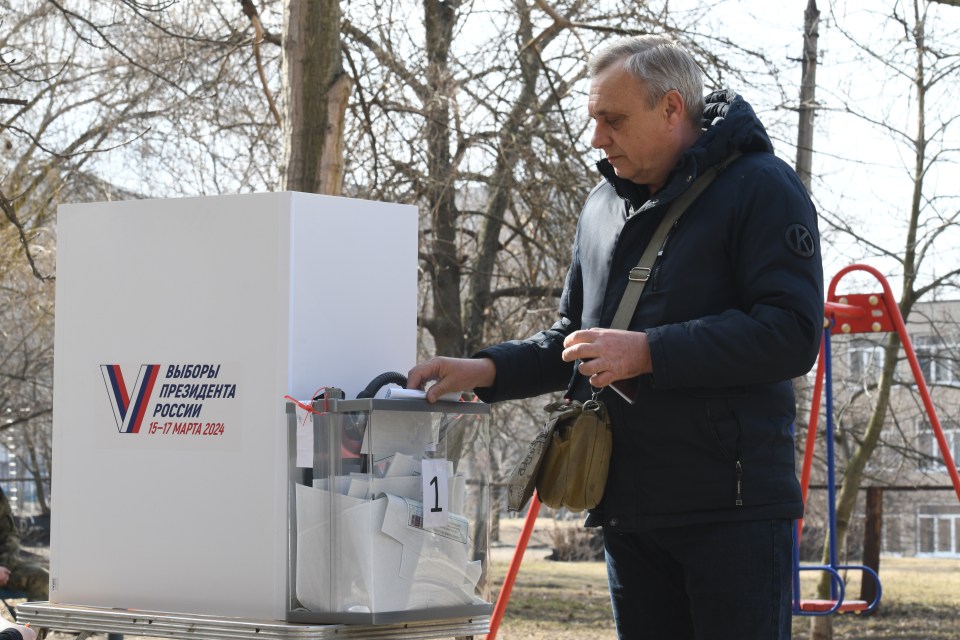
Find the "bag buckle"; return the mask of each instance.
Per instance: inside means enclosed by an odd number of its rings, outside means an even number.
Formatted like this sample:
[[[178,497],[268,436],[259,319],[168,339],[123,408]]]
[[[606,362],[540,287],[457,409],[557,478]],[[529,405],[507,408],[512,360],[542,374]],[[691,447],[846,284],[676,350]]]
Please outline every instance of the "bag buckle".
[[[630,270],[628,277],[630,281],[645,282],[648,280],[651,274],[651,268],[645,267],[635,267]]]

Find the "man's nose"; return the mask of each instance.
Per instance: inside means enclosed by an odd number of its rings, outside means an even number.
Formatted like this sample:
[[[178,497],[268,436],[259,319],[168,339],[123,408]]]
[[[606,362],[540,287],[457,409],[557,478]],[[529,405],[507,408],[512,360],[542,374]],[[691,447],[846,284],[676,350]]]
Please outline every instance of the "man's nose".
[[[597,122],[594,126],[594,131],[591,140],[591,146],[597,149],[601,149],[610,144],[611,142],[609,135],[602,123]]]

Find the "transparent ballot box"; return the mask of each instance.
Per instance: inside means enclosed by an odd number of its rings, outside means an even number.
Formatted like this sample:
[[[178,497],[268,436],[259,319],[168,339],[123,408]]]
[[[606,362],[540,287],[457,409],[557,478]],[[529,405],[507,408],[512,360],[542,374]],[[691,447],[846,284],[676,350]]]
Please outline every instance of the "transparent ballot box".
[[[371,624],[490,615],[492,608],[486,597],[489,495],[489,404],[443,401],[431,405],[421,399],[316,400],[311,408],[290,404],[287,409],[291,446],[289,576],[288,622]]]

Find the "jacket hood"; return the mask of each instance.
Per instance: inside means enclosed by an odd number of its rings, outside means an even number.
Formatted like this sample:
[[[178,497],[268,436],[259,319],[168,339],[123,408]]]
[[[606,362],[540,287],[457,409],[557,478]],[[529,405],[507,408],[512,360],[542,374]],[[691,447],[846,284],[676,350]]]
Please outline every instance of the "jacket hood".
[[[711,93],[705,99],[706,104],[703,121],[704,133],[698,141],[682,155],[678,164],[678,169],[684,168],[685,163],[692,163],[698,169],[695,175],[700,175],[709,167],[722,161],[735,152],[773,152],[773,146],[762,124],[749,104],[731,89]]]
[[[735,152],[773,152],[773,146],[762,124],[749,104],[735,92],[729,89],[711,93],[706,97],[703,124],[704,131],[698,141],[681,155],[663,190],[657,194],[661,201],[675,197],[685,190],[690,180],[695,179],[710,167],[724,160]],[[603,158],[596,165],[601,174],[614,188],[618,195],[629,200],[637,207],[649,197],[649,191],[645,185],[638,185],[617,176],[610,162]]]

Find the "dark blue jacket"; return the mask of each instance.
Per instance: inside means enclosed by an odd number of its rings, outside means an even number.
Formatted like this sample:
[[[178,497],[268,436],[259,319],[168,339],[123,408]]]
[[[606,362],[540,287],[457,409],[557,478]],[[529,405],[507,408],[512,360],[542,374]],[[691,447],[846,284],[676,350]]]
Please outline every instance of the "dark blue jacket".
[[[700,173],[737,151],[743,152],[686,211],[669,237],[629,327],[648,334],[654,373],[642,377],[632,405],[608,389],[603,392],[614,426],[614,444],[604,501],[590,515],[586,524],[629,530],[717,521],[801,517],[802,503],[795,471],[791,426],[796,413],[791,379],[807,373],[817,357],[823,322],[823,282],[816,212],[794,170],[773,155],[770,140],[750,106],[732,92],[708,97],[708,113],[716,112],[721,99],[725,117],[711,122],[697,143],[683,154],[664,188],[650,198],[647,188],[619,179],[605,160],[597,165],[605,180],[589,194],[581,214],[556,325],[526,340],[495,345],[477,354],[496,361],[496,388],[477,390],[485,402],[528,397],[567,388],[574,368],[560,359],[564,337],[579,328],[609,327],[631,271],[668,206]],[[576,375],[570,391],[580,400],[590,394],[584,379]]]

